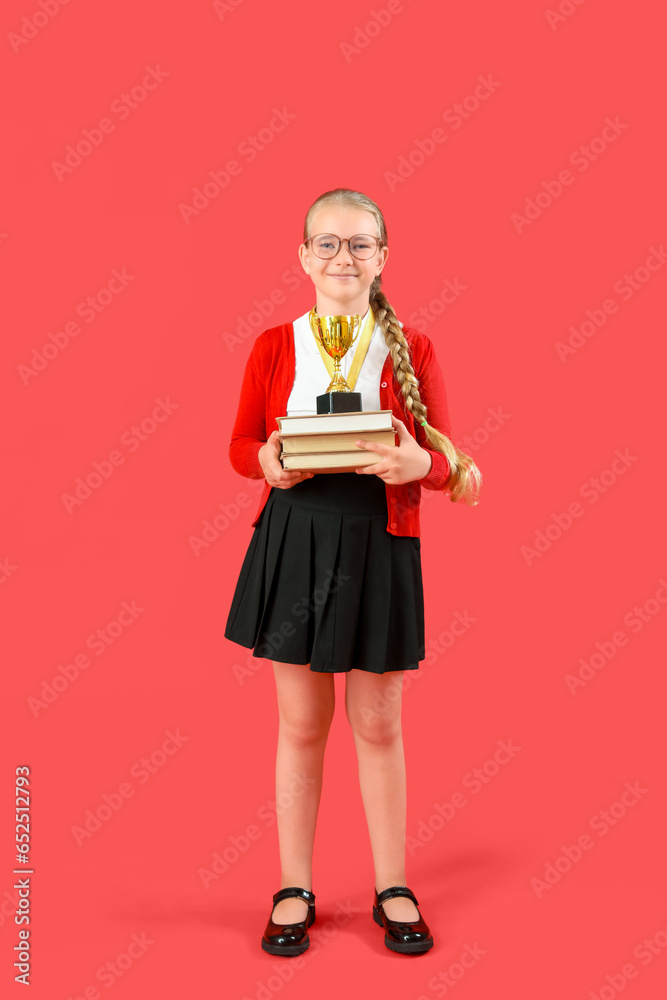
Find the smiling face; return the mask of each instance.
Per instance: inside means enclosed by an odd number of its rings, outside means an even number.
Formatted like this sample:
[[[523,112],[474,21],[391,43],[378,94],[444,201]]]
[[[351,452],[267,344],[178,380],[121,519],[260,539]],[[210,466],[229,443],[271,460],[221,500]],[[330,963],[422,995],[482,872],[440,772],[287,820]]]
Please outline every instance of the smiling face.
[[[369,289],[376,276],[383,270],[388,254],[388,247],[383,247],[367,260],[360,260],[349,253],[348,243],[342,243],[336,256],[330,259],[322,259],[312,252],[312,243],[301,244],[299,248],[299,256],[305,272],[310,276],[317,291],[317,312],[321,315],[344,315],[355,314],[364,315],[369,305]],[[362,234],[380,236],[375,218],[372,213],[353,206],[326,206],[315,213],[311,222],[310,237],[330,233],[344,240]]]

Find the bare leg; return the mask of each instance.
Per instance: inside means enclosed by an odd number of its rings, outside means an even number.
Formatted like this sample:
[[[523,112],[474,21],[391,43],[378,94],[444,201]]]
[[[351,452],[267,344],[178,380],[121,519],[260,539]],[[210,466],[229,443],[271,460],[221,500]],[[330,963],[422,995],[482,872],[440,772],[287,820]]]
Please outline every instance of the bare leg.
[[[273,662],[279,713],[279,730],[276,757],[276,789],[277,819],[281,872],[280,888],[296,885],[312,891],[312,859],[317,816],[321,794],[324,754],[335,705],[334,675],[311,671],[309,665]],[[280,901],[274,908],[272,918],[277,924],[305,920],[309,905],[303,900],[292,898]]]
[[[407,808],[406,774],[401,721],[401,704],[403,671],[389,671],[384,674],[376,674],[353,668],[346,675],[345,705],[356,747],[360,788],[366,815],[375,869],[375,887],[378,892],[392,885],[406,885],[405,869],[406,812]],[[419,920],[419,914],[413,902],[406,898],[395,897],[382,905],[389,919],[410,922]]]

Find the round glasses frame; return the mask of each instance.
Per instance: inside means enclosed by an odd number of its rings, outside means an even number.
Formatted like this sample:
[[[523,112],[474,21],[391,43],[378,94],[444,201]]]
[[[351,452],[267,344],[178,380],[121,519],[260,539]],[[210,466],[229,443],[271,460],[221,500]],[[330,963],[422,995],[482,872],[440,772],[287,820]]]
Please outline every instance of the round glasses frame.
[[[385,245],[383,241],[379,238],[368,234],[358,234],[346,240],[338,237],[335,234],[325,233],[323,234],[316,234],[316,237],[310,237],[304,240],[304,245],[311,243],[315,238],[325,236],[331,236],[334,240],[338,241],[338,245],[334,254],[323,256],[317,253],[313,245],[312,249],[314,254],[320,259],[333,259],[338,253],[343,243],[348,242],[348,250],[353,257],[364,260],[372,259],[381,247]],[[374,240],[376,243],[375,251],[368,257],[361,257],[352,250],[351,246],[351,242],[361,237],[370,240]]]

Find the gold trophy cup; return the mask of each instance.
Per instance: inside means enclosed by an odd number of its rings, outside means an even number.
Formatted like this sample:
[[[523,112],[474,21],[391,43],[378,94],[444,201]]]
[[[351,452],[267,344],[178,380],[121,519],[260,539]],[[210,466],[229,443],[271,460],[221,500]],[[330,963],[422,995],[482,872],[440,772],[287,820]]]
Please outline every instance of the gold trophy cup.
[[[314,308],[308,313],[311,329],[327,353],[334,360],[334,373],[326,392],[317,396],[317,414],[327,413],[362,412],[362,393],[351,391],[340,369],[340,361],[355,341],[361,327],[361,315],[318,316]]]

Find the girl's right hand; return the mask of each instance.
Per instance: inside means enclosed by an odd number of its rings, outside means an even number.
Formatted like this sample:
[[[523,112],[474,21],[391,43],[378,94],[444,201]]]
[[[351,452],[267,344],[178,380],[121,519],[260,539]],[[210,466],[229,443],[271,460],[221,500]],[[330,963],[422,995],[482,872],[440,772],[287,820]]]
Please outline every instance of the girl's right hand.
[[[294,470],[283,470],[279,458],[282,447],[279,431],[275,430],[264,445],[259,449],[258,458],[268,484],[272,487],[283,489],[288,489],[302,480],[312,478],[313,472]]]

